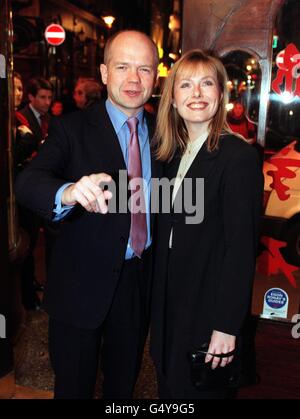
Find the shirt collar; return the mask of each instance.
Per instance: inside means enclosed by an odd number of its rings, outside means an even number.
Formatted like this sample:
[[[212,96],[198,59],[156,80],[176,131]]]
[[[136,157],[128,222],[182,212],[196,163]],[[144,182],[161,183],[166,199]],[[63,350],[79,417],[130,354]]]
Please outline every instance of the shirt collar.
[[[105,105],[106,105],[106,109],[107,111],[116,133],[118,135],[120,131],[126,122],[129,117],[120,110],[108,99],[107,98]],[[142,126],[144,117],[144,111],[142,110],[135,116],[138,118],[140,128]]]
[[[201,146],[206,140],[209,134],[208,130],[207,132],[202,133],[199,137],[192,142],[191,143],[192,146],[196,148],[197,147]]]
[[[38,120],[40,124],[40,117],[41,115],[30,103],[29,106],[32,111],[37,119],[38,119]]]

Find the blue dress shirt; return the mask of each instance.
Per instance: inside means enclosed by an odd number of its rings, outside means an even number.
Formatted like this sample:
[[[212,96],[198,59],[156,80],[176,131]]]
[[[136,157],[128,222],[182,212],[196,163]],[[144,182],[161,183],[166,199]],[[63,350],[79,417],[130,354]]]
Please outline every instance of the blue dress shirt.
[[[149,138],[148,129],[143,110],[136,116],[138,119],[138,135],[141,154],[142,169],[145,188],[146,219],[147,223],[147,238],[146,249],[150,246],[152,240],[150,226],[150,203],[151,181],[151,159]],[[128,149],[130,138],[130,133],[126,122],[129,117],[115,107],[109,99],[106,100],[106,108],[111,121],[118,138],[126,166],[128,169]],[[55,199],[55,206],[54,211],[55,215],[53,220],[57,221],[63,218],[70,212],[73,207],[61,205],[61,199],[64,189],[72,183],[66,183],[57,191]],[[125,259],[130,259],[135,256],[134,252],[130,245],[130,237],[129,239],[126,252]]]

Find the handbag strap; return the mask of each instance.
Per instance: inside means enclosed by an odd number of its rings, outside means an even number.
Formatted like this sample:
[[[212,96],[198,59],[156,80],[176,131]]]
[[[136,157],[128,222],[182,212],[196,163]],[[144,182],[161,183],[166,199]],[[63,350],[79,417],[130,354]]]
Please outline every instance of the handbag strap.
[[[229,357],[234,355],[235,354],[235,350],[233,350],[231,351],[226,353],[216,354],[214,354],[206,352],[210,355],[214,357],[220,358],[220,359]]]

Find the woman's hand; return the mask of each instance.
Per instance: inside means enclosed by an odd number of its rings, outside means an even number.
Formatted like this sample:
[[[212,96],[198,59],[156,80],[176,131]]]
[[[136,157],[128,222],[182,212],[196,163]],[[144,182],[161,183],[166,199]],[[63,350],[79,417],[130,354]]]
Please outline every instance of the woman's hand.
[[[205,361],[206,363],[212,361],[212,369],[219,367],[217,366],[224,367],[233,360],[233,356],[222,358],[214,357],[210,354],[224,354],[232,351],[235,349],[236,339],[234,335],[227,334],[219,331],[214,330],[211,337],[210,344],[208,349],[208,353],[206,356]]]

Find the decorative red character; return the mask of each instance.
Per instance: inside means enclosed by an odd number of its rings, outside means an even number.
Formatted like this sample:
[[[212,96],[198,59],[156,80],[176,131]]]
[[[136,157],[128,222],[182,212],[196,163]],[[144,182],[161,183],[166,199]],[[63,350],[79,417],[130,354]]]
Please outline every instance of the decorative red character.
[[[300,52],[294,44],[291,43],[287,45],[286,49],[278,54],[276,61],[278,68],[277,74],[275,78],[272,83],[272,90],[279,95],[283,94],[284,92],[288,92],[293,97],[300,96],[300,80],[298,70],[300,70]],[[280,88],[283,84],[285,80],[285,87],[282,91]],[[293,91],[293,85],[295,85],[295,89]]]
[[[277,169],[267,171],[267,174],[272,177],[273,181],[270,187],[275,190],[277,194],[279,199],[283,201],[289,199],[290,194],[285,193],[289,190],[288,186],[284,185],[283,180],[286,179],[292,179],[296,177],[296,172],[292,170],[288,167],[300,167],[300,160],[287,158],[272,158],[269,162],[277,168]]]
[[[283,274],[294,288],[297,288],[297,284],[294,275],[293,277],[293,272],[298,271],[299,267],[289,264],[285,261],[280,252],[280,249],[286,247],[286,242],[280,241],[274,239],[269,237],[263,236],[261,239],[261,241],[266,248],[258,258],[257,269],[259,273],[266,276],[270,276],[282,272]]]

